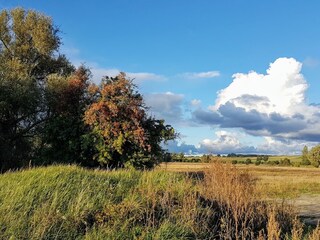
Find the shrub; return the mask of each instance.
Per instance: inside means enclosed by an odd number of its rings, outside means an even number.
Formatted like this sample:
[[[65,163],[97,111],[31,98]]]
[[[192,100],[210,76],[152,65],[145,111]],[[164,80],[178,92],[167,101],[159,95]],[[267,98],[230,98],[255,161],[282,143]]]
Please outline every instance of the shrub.
[[[251,159],[249,158],[248,157],[245,161],[245,165],[246,163],[247,165],[252,163]]]
[[[290,159],[286,158],[280,160],[280,165],[285,166],[291,166],[291,163]]]
[[[306,158],[304,158],[303,160],[302,158],[301,165],[305,165],[306,166],[311,165],[311,162]]]
[[[279,160],[276,160],[272,161],[268,161],[266,162],[267,164],[272,166],[277,165],[281,164],[280,163],[280,161]]]

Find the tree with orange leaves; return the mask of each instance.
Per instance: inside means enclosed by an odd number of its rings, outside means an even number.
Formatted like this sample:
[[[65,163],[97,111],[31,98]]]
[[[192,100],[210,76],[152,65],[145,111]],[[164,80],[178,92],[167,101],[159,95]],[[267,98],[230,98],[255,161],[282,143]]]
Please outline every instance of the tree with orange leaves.
[[[136,87],[131,80],[127,79],[125,73],[121,73],[116,77],[105,77],[102,82],[101,86],[94,89],[95,93],[95,100],[86,111],[85,116],[85,122],[90,126],[95,137],[95,145],[97,150],[96,159],[102,166],[111,167],[121,167],[128,163],[136,167],[145,168],[151,167],[159,161],[163,151],[160,145],[162,141],[166,141],[172,139],[176,136],[172,127],[168,125],[164,125],[164,121],[155,119],[147,116],[146,109],[142,95],[138,92]]]

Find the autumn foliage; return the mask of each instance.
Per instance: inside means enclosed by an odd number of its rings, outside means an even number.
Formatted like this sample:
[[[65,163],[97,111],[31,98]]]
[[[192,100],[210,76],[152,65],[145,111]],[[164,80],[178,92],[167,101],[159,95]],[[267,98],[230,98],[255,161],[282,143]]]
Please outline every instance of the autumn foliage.
[[[141,94],[138,93],[134,84],[126,77],[124,73],[120,73],[117,77],[112,78],[108,77],[104,78],[100,87],[92,88],[96,99],[89,107],[85,113],[85,121],[91,128],[95,136],[98,153],[96,157],[99,163],[111,167],[121,166],[130,161],[135,165],[134,157],[138,157],[143,158],[149,156],[149,160],[155,161],[159,154],[161,149],[157,148],[162,140],[168,140],[174,138],[175,134],[171,126],[164,126],[163,122],[147,117],[146,110]],[[162,126],[157,133],[158,137],[153,135],[153,131],[156,130],[156,126]]]

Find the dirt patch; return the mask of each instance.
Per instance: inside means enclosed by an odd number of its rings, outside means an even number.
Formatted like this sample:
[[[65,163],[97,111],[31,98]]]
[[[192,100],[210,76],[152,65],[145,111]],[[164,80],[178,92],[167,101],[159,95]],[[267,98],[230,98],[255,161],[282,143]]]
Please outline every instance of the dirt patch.
[[[309,195],[305,194],[300,196],[293,201],[293,203],[297,208],[298,209],[300,218],[307,224],[317,225],[320,220],[320,195]]]

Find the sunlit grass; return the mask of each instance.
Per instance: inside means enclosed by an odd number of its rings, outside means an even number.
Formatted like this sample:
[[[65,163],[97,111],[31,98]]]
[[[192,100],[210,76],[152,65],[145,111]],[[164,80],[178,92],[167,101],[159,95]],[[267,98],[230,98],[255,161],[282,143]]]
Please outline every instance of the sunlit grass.
[[[213,164],[207,166],[206,173],[203,178],[190,178],[184,173],[177,173],[164,170],[146,171],[122,170],[112,171],[90,170],[84,169],[77,166],[55,166],[31,169],[18,172],[0,174],[0,239],[209,239],[238,238],[255,239],[260,235],[266,237],[272,230],[276,236],[281,229],[282,238],[285,234],[290,236],[294,221],[295,210],[289,205],[279,205],[275,202],[262,200],[260,195],[264,192],[257,185],[273,191],[277,195],[279,191],[266,187],[271,181],[268,177],[266,169],[262,169],[266,178],[255,181],[257,175],[259,171],[255,168],[249,169],[239,168],[229,164],[225,165]],[[276,173],[273,177],[278,177],[282,174]],[[301,231],[300,227],[297,232]]]
[[[294,167],[272,166],[261,165],[257,166],[253,165],[242,165],[235,165],[235,167],[241,171],[246,171],[253,175],[256,179],[258,188],[262,189],[265,194],[269,197],[280,198],[293,198],[302,194],[320,194],[320,168],[308,167]],[[178,172],[197,172],[201,173],[210,167],[210,163],[177,163],[174,162],[170,163],[164,163],[159,166],[159,169],[163,169],[167,171]]]

